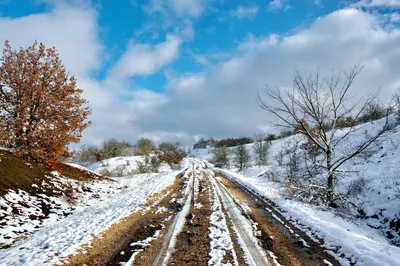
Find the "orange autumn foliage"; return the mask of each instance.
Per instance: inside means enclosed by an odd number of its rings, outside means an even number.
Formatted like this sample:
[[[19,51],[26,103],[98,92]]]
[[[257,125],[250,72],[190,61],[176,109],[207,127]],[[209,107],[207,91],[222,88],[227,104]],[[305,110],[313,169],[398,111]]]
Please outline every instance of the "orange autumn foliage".
[[[88,102],[81,97],[82,90],[77,87],[77,82],[74,76],[70,76],[61,61],[55,48],[47,48],[41,43],[36,42],[27,48],[16,51],[12,49],[8,41],[6,41],[1,60],[0,73],[0,145],[15,149],[16,154],[27,159],[32,159],[53,167],[59,160],[60,156],[68,156],[68,144],[80,142],[81,132],[91,123],[85,119],[92,113],[90,108],[85,106]]]

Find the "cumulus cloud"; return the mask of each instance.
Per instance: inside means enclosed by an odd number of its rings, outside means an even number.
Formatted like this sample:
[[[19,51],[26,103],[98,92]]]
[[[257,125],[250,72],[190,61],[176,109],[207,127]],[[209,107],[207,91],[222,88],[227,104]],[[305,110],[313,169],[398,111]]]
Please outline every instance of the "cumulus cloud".
[[[255,6],[247,7],[239,6],[238,8],[232,11],[232,15],[240,19],[249,18],[251,18],[257,15],[259,8]]]
[[[238,45],[238,51],[236,55],[202,72],[170,77],[167,90],[168,102],[159,105],[151,116],[142,116],[135,120],[135,126],[144,134],[157,132],[161,136],[176,136],[187,140],[194,136],[226,137],[231,136],[248,136],[267,127],[265,114],[258,106],[256,101],[257,93],[262,92],[266,84],[282,86],[291,86],[292,69],[293,65],[302,70],[315,70],[319,67],[324,74],[328,74],[333,70],[344,69],[355,63],[366,64],[364,70],[354,84],[352,95],[358,96],[374,92],[380,88],[382,97],[387,99],[396,88],[400,86],[400,78],[398,74],[400,70],[400,30],[393,28],[389,29],[380,24],[380,18],[375,15],[355,9],[343,9],[319,18],[309,27],[294,34],[285,36],[271,35],[247,38],[244,43]]]
[[[285,3],[287,1],[285,0],[274,0],[270,2],[268,6],[268,10],[273,11],[283,10],[286,11],[289,9],[290,9],[290,5]]]
[[[167,35],[166,41],[155,45],[131,43],[125,53],[121,57],[114,67],[110,71],[108,78],[110,80],[119,82],[133,76],[144,75],[151,75],[165,65],[169,64],[177,57],[181,40],[178,36],[171,35]]]
[[[14,18],[0,17],[0,40],[3,44],[7,38],[13,47],[24,47],[32,44],[36,40],[42,42],[49,47],[55,46],[59,52],[61,58],[68,69],[79,77],[84,77],[88,75],[90,71],[99,67],[101,63],[102,46],[98,38],[97,12],[91,8],[78,8],[73,6],[62,5],[57,6],[48,13],[34,14],[18,18]]]

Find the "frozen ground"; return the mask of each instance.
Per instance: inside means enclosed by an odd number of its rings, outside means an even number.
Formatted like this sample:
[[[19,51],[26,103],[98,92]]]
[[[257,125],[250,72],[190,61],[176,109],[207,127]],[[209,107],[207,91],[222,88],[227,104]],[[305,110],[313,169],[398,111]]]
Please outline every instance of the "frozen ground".
[[[84,244],[90,245],[91,240],[97,235],[122,218],[130,214],[132,210],[139,208],[146,200],[152,194],[160,191],[172,183],[177,173],[178,172],[170,172],[161,174],[144,174],[118,178],[116,182],[97,182],[90,184],[91,191],[95,191],[97,193],[83,193],[78,205],[70,215],[60,220],[49,221],[41,228],[32,235],[27,238],[16,243],[11,248],[0,250],[0,265],[50,265],[59,263],[62,258],[74,253]]]

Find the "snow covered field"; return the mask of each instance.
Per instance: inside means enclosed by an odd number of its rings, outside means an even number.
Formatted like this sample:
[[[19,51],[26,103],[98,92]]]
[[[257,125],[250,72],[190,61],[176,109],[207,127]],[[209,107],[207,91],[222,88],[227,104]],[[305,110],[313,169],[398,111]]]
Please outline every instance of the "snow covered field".
[[[18,242],[11,248],[0,250],[0,265],[49,265],[59,263],[62,258],[74,253],[84,244],[90,245],[91,239],[124,217],[130,214],[134,209],[138,209],[146,200],[151,195],[162,190],[173,182],[177,172],[170,172],[161,174],[144,174],[126,177],[120,177],[114,182],[95,182],[89,185],[93,191],[97,191],[96,196],[92,193],[84,193],[83,196],[75,210],[68,216],[58,221],[50,221],[32,235],[25,239]]]

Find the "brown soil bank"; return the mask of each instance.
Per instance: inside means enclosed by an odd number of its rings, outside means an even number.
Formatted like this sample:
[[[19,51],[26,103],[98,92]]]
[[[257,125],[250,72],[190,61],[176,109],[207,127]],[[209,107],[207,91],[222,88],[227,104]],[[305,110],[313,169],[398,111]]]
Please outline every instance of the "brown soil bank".
[[[48,181],[47,176],[51,176],[51,170],[48,169],[34,162],[24,160],[7,151],[0,150],[0,196],[4,196],[9,189],[16,190],[20,189],[28,192],[32,194],[43,193],[49,196],[53,194],[53,189],[42,191],[40,187],[43,181]],[[55,168],[60,174],[66,177],[82,181],[87,181],[97,179],[99,179],[99,176],[64,164],[58,164]],[[34,183],[39,187],[31,187]],[[54,188],[55,192],[58,188]]]

